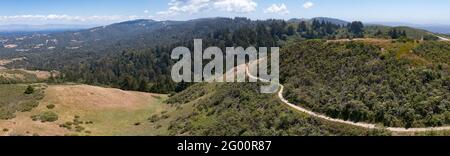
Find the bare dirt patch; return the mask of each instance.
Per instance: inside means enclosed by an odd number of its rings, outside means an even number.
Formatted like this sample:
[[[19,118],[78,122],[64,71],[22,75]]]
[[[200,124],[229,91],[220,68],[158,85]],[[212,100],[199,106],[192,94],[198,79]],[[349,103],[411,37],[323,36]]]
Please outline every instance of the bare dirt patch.
[[[0,59],[0,66],[4,66],[8,64],[12,63],[16,61],[21,61],[27,59],[25,57],[21,57],[21,58],[6,59]]]
[[[144,93],[140,92],[124,91],[119,89],[107,88],[85,85],[58,85],[56,86],[50,86],[47,90],[47,95],[46,100],[49,102],[58,103],[62,103],[75,107],[79,107],[83,109],[91,109],[114,108],[118,108],[131,109],[143,105],[150,103],[154,100],[153,95],[158,95],[156,94]]]
[[[48,71],[40,71],[38,70],[34,71],[22,69],[19,70],[30,74],[36,75],[37,78],[41,80],[45,80],[51,78],[53,72],[53,76],[55,76],[59,75],[59,73],[55,71],[50,72]]]

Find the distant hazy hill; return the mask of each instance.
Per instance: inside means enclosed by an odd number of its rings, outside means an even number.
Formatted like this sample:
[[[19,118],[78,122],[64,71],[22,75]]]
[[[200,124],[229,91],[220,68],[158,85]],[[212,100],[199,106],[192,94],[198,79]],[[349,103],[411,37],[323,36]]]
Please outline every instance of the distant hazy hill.
[[[444,34],[449,34],[450,36],[450,25],[441,25],[439,26],[424,26],[419,28],[421,28],[432,32]]]
[[[392,27],[399,26],[404,26],[416,28],[422,29],[435,33],[446,34],[450,34],[450,25],[429,24],[415,24],[411,23],[393,22],[374,22],[368,24],[377,25],[394,26]]]

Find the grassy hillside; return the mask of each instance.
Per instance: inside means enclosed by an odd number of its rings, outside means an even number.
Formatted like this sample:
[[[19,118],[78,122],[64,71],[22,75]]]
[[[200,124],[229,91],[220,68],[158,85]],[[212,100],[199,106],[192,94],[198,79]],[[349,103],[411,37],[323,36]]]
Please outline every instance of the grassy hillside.
[[[55,77],[59,75],[59,72],[54,71],[50,72],[46,71],[31,70],[19,69],[9,69],[4,66],[6,66],[13,63],[20,62],[26,62],[26,58],[15,58],[11,59],[0,59],[0,84],[7,84],[28,83],[32,83],[41,82],[50,79],[52,76]]]
[[[425,30],[408,27],[393,27],[377,25],[367,25],[369,26],[365,26],[364,30],[367,37],[388,37],[388,32],[395,29],[395,30],[400,31],[405,31],[408,38],[419,40],[426,36],[430,34],[429,32]],[[382,34],[377,36],[375,35],[379,30]]]
[[[10,119],[15,117],[16,116],[15,112],[25,112],[30,111],[34,108],[38,106],[38,101],[42,99],[44,95],[43,89],[44,91],[45,86],[41,85],[32,85],[35,90],[33,93],[29,94],[25,94],[26,88],[27,90],[27,85],[16,85],[10,84],[12,85],[0,85],[0,119]]]
[[[27,70],[11,69],[0,69],[0,84],[7,84],[26,83],[41,82],[46,80],[51,77],[51,73],[50,72],[42,71],[31,71]]]
[[[306,107],[314,111],[323,113],[332,117],[346,119],[354,121],[362,121],[382,124],[386,126],[406,127],[442,126],[450,124],[450,97],[449,70],[445,58],[448,53],[448,44],[437,42],[426,42],[422,43],[408,42],[385,43],[377,45],[361,42],[328,43],[319,41],[306,41],[293,44],[283,49],[281,53],[281,78],[287,88],[284,94],[289,100]]]
[[[39,101],[39,105],[30,111],[26,112],[18,112],[14,118],[7,120],[0,120],[0,129],[5,129],[5,131],[1,131],[0,135],[97,135],[109,135],[168,135],[167,129],[169,125],[168,121],[178,115],[171,113],[175,110],[184,111],[184,109],[162,103],[166,99],[165,95],[135,92],[129,92],[120,90],[83,85],[60,85],[54,86],[50,85],[45,91],[45,98]],[[18,93],[5,95],[6,93],[0,92],[2,97],[9,97],[7,100],[14,104],[22,103],[17,100],[26,100],[27,98],[22,95],[26,87],[14,85],[2,85],[0,91],[11,90],[14,86]],[[149,119],[155,115],[161,118],[158,122],[150,122]]]

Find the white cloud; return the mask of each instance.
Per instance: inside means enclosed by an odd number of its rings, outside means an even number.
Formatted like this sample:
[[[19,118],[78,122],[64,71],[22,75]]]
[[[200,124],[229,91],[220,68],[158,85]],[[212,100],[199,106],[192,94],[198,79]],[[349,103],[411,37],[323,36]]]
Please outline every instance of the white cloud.
[[[303,7],[306,9],[312,8],[314,5],[314,3],[312,2],[307,2],[303,4]]]
[[[169,5],[169,9],[165,11],[157,12],[158,15],[172,16],[181,13],[188,13],[190,14],[199,12],[201,10],[208,8],[208,7],[210,0],[172,0],[167,4]]]
[[[138,19],[140,17],[135,15],[129,16],[114,15],[108,16],[73,16],[62,14],[50,14],[48,15],[24,15],[4,16],[0,16],[0,23],[5,24],[37,24],[60,23],[81,24],[85,23],[89,24],[94,23],[99,23],[97,24],[105,23],[118,22],[122,21]]]
[[[145,15],[146,14],[150,12],[148,10],[144,10]]]
[[[214,5],[214,7],[221,10],[230,12],[247,13],[255,11],[258,5],[254,0],[215,0]]]
[[[256,10],[258,4],[253,0],[171,0],[168,4],[169,8],[164,11],[157,12],[158,15],[167,16],[171,16],[180,14],[185,13],[192,14],[210,10],[215,9],[222,11],[241,13],[247,13],[252,12]]]
[[[285,4],[281,4],[277,5],[278,4],[273,4],[263,12],[268,13],[274,13],[284,15],[289,14],[290,12],[286,6]]]

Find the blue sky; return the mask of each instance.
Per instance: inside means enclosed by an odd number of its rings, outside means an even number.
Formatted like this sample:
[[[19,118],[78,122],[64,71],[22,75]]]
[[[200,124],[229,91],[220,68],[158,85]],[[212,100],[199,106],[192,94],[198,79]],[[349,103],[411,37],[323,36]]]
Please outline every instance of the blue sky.
[[[185,20],[206,17],[232,17],[239,16],[254,19],[280,18],[284,19],[297,18],[326,17],[331,17],[338,18],[350,21],[355,20],[360,20],[366,22],[398,22],[422,24],[443,24],[450,25],[450,1],[446,0],[2,0],[0,3],[0,25],[7,24],[107,24],[122,21],[141,18],[161,20]]]

